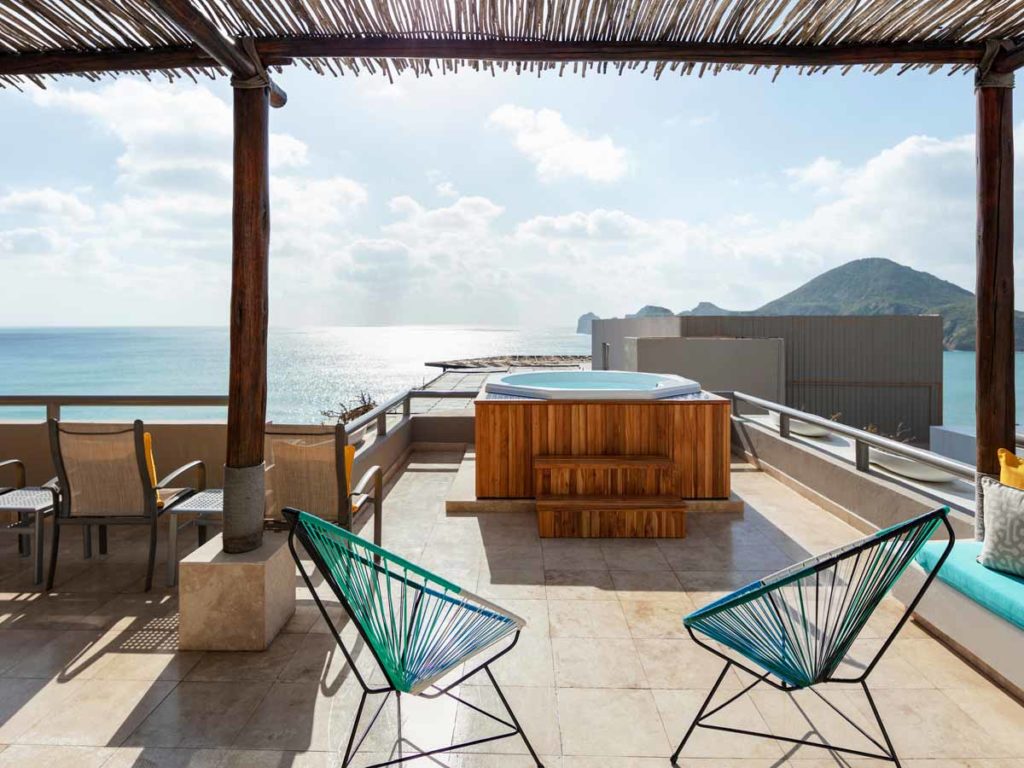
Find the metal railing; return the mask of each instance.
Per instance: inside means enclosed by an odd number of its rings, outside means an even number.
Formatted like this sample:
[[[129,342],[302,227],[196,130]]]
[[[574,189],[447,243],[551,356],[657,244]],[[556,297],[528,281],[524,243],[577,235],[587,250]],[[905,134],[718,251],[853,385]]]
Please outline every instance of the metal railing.
[[[867,473],[870,469],[870,447],[874,448],[927,465],[972,482],[976,480],[976,472],[974,467],[941,455],[819,416],[740,392],[724,393],[735,401],[747,403],[779,415],[779,435],[789,439],[791,423],[794,420],[820,427],[832,434],[841,435],[852,440],[855,448],[855,463],[857,470]],[[734,413],[738,415],[738,409],[734,408]]]
[[[223,395],[44,395],[0,395],[0,406],[45,406],[47,418],[60,418],[62,408],[72,406],[103,407],[142,406],[197,407],[224,407],[228,405],[228,397]]]
[[[0,395],[0,406],[45,407],[47,418],[60,418],[62,408],[71,406],[104,407],[158,406],[169,407],[225,407],[229,404],[227,395]],[[417,398],[444,399],[475,399],[479,394],[478,390],[444,390],[412,389],[402,392],[363,415],[346,424],[346,433],[351,434],[374,423],[377,434],[382,436],[388,433],[387,416],[400,408],[403,422],[412,416],[412,400]]]
[[[412,400],[417,398],[440,399],[475,399],[479,394],[479,390],[437,390],[411,389],[401,393],[345,425],[346,434],[350,435],[372,424],[376,425],[376,435],[381,436],[386,435],[388,431],[387,416],[400,407],[403,422],[412,416]]]

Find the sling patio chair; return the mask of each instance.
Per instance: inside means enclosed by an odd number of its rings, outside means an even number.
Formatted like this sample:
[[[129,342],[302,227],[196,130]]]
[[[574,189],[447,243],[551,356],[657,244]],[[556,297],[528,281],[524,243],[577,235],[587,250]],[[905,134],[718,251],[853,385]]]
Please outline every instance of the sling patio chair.
[[[920,601],[952,549],[955,537],[948,519],[949,508],[941,508],[883,530],[861,540],[790,567],[751,584],[686,616],[684,624],[694,642],[726,662],[723,670],[670,760],[674,765],[697,727],[776,740],[794,745],[826,748],[833,752],[900,763],[866,681]],[[874,752],[713,724],[706,721],[763,682],[784,693],[808,688],[879,750]],[[858,675],[852,677],[835,674],[870,617],[924,545],[942,525],[949,539],[940,559],[886,639]],[[884,743],[880,742],[813,688],[824,683],[856,684],[862,688]],[[712,709],[712,700],[733,665],[754,677],[754,682]],[[743,661],[698,638],[696,632],[738,654]]]
[[[61,528],[68,525],[82,526],[86,558],[91,555],[91,528],[98,525],[100,554],[105,554],[107,549],[107,525],[148,525],[150,530],[149,553],[145,585],[146,592],[152,588],[159,518],[169,507],[193,494],[193,488],[173,486],[182,476],[194,471],[200,489],[205,486],[205,464],[201,461],[191,461],[157,482],[150,441],[142,421],[136,420],[131,427],[107,427],[65,426],[55,419],[48,421],[53,462],[57,469],[60,494],[51,543],[51,555],[46,589],[51,589],[55,578]]]
[[[357,530],[367,513],[372,513],[374,524],[373,541],[379,547],[382,542],[383,475],[379,466],[371,466],[353,487],[353,475],[356,447],[348,443],[344,425],[339,423],[335,426],[299,431],[294,428],[267,426],[265,452],[267,467],[268,505],[273,516],[278,516],[284,508],[297,508],[326,520],[333,521],[348,531]]]
[[[290,524],[289,546],[300,573],[349,666],[363,690],[341,765],[346,768],[353,760],[393,692],[400,712],[402,693],[430,699],[448,697],[501,724],[507,731],[454,745],[403,756],[366,767],[375,768],[462,749],[492,741],[520,736],[538,768],[543,768],[489,666],[513,649],[526,622],[440,577],[314,515],[287,508],[282,512]],[[316,590],[295,546],[296,539],[302,544],[316,568],[344,608],[387,682],[376,685],[361,673]],[[487,675],[508,716],[498,716],[460,698],[452,690],[481,671]],[[357,735],[368,695],[385,694],[361,736]],[[443,677],[460,671],[455,681],[439,686]],[[473,660],[467,672],[462,665]]]

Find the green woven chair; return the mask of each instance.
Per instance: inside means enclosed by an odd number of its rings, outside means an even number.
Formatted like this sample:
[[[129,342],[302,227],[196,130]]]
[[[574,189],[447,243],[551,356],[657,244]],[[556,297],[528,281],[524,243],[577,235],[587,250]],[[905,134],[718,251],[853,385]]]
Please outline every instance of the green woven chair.
[[[953,547],[954,533],[948,521],[948,508],[940,508],[818,557],[812,558],[745,587],[688,615],[683,623],[696,643],[725,661],[725,667],[670,760],[675,764],[696,727],[762,737],[797,745],[825,748],[835,752],[900,763],[867,684],[867,679],[917,605]],[[877,752],[831,745],[824,742],[786,737],[708,723],[708,719],[763,682],[783,692],[809,688],[876,747]],[[922,547],[941,526],[945,526],[949,541],[941,558],[880,648],[856,678],[835,675],[864,626]],[[884,742],[880,742],[812,688],[823,683],[859,684],[864,692]],[[712,702],[729,669],[735,665],[756,678],[753,683],[712,709]],[[697,633],[736,653],[732,655],[698,638]]]
[[[514,647],[526,622],[487,601],[319,517],[287,507],[281,511],[290,524],[289,547],[304,581],[363,691],[341,766],[349,765],[393,692],[399,707],[402,693],[427,698],[449,697],[506,727],[505,732],[368,766],[376,768],[511,737],[520,736],[537,766],[543,768],[489,667]],[[297,538],[348,614],[387,681],[385,685],[373,685],[363,675],[312,584],[295,545]],[[451,691],[481,671],[487,675],[507,713],[508,721],[460,698]],[[361,736],[356,738],[368,695],[386,694]],[[441,687],[436,683],[468,662],[473,662],[453,681]]]

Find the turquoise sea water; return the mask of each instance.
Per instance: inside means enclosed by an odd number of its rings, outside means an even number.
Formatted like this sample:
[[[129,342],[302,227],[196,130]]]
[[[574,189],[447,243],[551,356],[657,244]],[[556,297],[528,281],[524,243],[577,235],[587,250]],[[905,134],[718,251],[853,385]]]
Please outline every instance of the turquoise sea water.
[[[360,392],[366,391],[380,401],[406,388],[419,386],[439,372],[422,364],[427,361],[501,354],[590,354],[590,339],[567,328],[538,329],[438,326],[393,326],[381,327],[274,329],[270,331],[268,418],[282,422],[319,423],[321,410],[353,402]],[[48,328],[44,329],[0,329],[0,394],[152,394],[156,395],[223,394],[227,388],[228,335],[224,328]],[[944,422],[949,425],[970,426],[974,421],[974,353],[947,351],[944,355]],[[223,408],[185,408],[67,408],[63,415],[73,418],[223,419]],[[1017,354],[1018,422],[1024,422],[1024,353]],[[0,418],[43,418],[42,408],[0,408]]]
[[[973,426],[975,422],[975,356],[974,352],[948,351],[943,354],[943,423],[950,426]],[[1016,420],[1018,424],[1024,423],[1024,353],[1018,352],[1015,356],[1016,408]]]
[[[428,361],[505,354],[590,354],[590,337],[578,335],[571,329],[518,329],[442,326],[393,326],[389,327],[321,327],[301,329],[271,329],[269,336],[268,363],[268,419],[288,423],[320,423],[322,410],[353,402],[364,391],[381,401],[405,389],[422,385],[441,372],[423,365]],[[227,328],[47,328],[43,329],[0,329],[0,394],[222,395],[227,392],[228,338]],[[62,410],[63,417],[99,420],[108,418],[181,419],[224,419],[224,408],[66,408]],[[0,418],[43,418],[44,409],[2,407]]]

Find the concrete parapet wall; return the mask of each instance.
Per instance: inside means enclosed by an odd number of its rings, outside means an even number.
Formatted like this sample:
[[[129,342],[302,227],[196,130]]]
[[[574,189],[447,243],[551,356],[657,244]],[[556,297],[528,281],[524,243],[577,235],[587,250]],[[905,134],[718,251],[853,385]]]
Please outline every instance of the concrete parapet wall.
[[[706,391],[738,391],[775,402],[785,402],[785,353],[783,339],[683,338],[629,338],[624,339],[624,370],[676,374],[698,381]]]
[[[859,472],[852,463],[829,454],[811,449],[797,442],[785,439],[765,427],[747,420],[733,419],[733,449],[756,466],[775,477],[820,506],[865,532],[892,525],[940,506],[942,502],[874,473]],[[974,538],[973,516],[966,510],[954,508],[951,520],[957,536]]]

